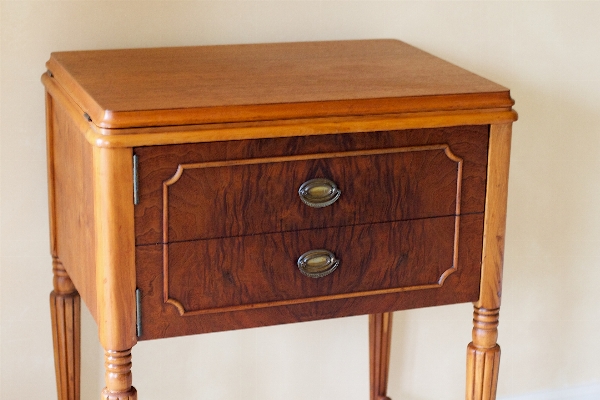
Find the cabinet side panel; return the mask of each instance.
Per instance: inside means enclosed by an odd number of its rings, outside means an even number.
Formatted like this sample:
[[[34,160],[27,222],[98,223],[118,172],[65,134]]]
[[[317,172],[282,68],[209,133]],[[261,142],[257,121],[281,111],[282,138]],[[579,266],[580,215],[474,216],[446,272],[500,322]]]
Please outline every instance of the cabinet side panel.
[[[95,251],[93,191],[92,158],[92,147],[86,140],[83,134],[58,101],[53,101],[51,124],[53,132],[51,165],[54,172],[54,212],[56,239],[56,253],[92,315],[96,318]]]

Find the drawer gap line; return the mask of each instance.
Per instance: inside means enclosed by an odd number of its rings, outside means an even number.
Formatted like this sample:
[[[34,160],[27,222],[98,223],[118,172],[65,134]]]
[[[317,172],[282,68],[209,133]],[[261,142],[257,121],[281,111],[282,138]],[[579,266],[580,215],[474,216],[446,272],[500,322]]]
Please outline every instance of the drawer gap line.
[[[239,238],[263,235],[269,235],[281,233],[298,232],[326,229],[341,228],[356,226],[375,225],[389,223],[408,222],[413,221],[426,220],[438,218],[457,217],[473,215],[483,214],[483,210],[482,212],[476,212],[462,213],[459,215],[455,214],[441,215],[429,217],[415,218],[383,221],[364,223],[329,226],[320,228],[306,228],[289,230],[277,231],[261,232],[248,234],[224,236],[178,240],[163,242],[144,243],[136,244],[136,246],[148,246],[181,243],[193,242],[207,240],[215,240],[241,237]]]

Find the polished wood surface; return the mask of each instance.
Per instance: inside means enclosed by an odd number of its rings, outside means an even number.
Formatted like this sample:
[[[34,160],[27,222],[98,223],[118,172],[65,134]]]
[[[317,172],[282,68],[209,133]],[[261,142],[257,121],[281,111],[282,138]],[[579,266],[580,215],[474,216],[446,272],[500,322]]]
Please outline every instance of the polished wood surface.
[[[135,240],[133,216],[133,198],[132,153],[131,149],[111,149],[93,148],[93,164],[95,172],[94,185],[94,213],[96,224],[96,283],[98,302],[103,305],[98,310],[98,321],[100,341],[106,350],[119,351],[130,349],[137,341],[135,326],[136,317],[135,290],[135,265],[134,246]]]
[[[136,244],[147,244],[194,239],[291,230],[309,227],[326,227],[457,214],[458,174],[460,168],[460,213],[483,212],[484,205],[488,126],[464,126],[440,129],[410,130],[384,132],[222,142],[185,145],[135,148],[139,160],[140,202],[135,208]],[[342,191],[340,199],[332,206],[317,210],[303,205],[297,194],[299,186],[315,174],[336,180]],[[370,150],[383,152],[376,158],[369,154]],[[267,174],[267,167],[277,169]],[[366,155],[356,157],[352,152]]]
[[[52,53],[42,80],[46,89],[50,234],[54,279],[51,307],[59,400],[79,400],[80,296],[95,318],[105,354],[106,383],[101,400],[134,400],[131,351],[136,341],[369,313],[371,400],[387,400],[392,311],[474,301],[473,339],[467,355],[467,400],[494,400],[496,391],[500,351],[496,342],[500,300],[511,124],[516,118],[509,90],[394,39],[376,40]],[[338,201],[322,210],[310,209],[298,199],[298,186],[312,177],[335,179],[343,193]],[[316,279],[302,275],[295,264],[300,253],[317,248],[329,248],[341,262],[332,274]],[[134,183],[139,184],[140,203],[134,206]],[[133,155],[139,160],[135,183]]]
[[[424,145],[424,146],[301,155],[180,165],[174,175],[163,183],[163,218],[165,230],[163,237],[165,242],[222,237],[403,220],[454,214],[460,201],[462,159],[453,154],[447,145]],[[334,204],[320,208],[311,207],[303,203],[298,193],[299,186],[314,178],[325,178],[335,183],[342,194]]]
[[[165,300],[177,306],[182,315],[189,315],[310,302],[431,288],[441,286],[448,275],[455,272],[454,259],[455,217],[440,217],[401,222],[358,225],[338,228],[316,229],[239,237],[171,243],[164,246],[164,251],[168,252],[164,266],[165,276]],[[340,260],[340,266],[331,274],[317,279],[304,276],[297,268],[296,261],[301,254],[313,249],[328,249]],[[477,247],[475,243],[468,243],[468,248]],[[246,260],[240,265],[238,260]]]
[[[81,129],[89,143],[96,147],[106,148],[152,146],[168,144],[183,144],[235,140],[324,135],[359,132],[375,132],[421,128],[440,128],[456,126],[497,124],[510,123],[517,119],[517,114],[509,107],[439,111],[415,111],[377,115],[365,115],[345,117],[323,117],[308,119],[291,118],[283,120],[235,123],[215,123],[200,125],[196,124],[173,126],[109,129],[101,128],[84,118],[84,113],[79,106],[73,103],[71,98],[57,81],[48,74],[44,74],[41,79],[49,94],[64,106],[74,120],[79,122]]]
[[[318,42],[119,50],[53,53],[47,65],[69,94],[98,127],[111,128],[266,120],[423,111],[442,111],[468,109],[510,108],[512,102],[507,89],[404,43],[394,40],[366,40],[359,41]]]
[[[69,219],[63,207],[73,207],[70,215],[82,217],[85,222],[86,207],[81,205],[66,204],[73,200],[72,196],[81,199],[81,192],[68,193],[73,190],[66,186],[68,172],[64,165],[53,162],[58,157],[66,156],[63,152],[69,153],[69,146],[64,146],[64,133],[70,129],[66,121],[60,121],[61,107],[56,105],[51,97],[46,95],[46,116],[49,205],[50,251],[52,258],[53,290],[50,295],[50,304],[57,394],[58,400],[80,400],[81,331],[81,299],[75,285],[58,256],[59,252],[63,253],[63,249],[58,244],[71,239],[73,224]],[[81,273],[80,269],[72,268],[73,274],[84,291],[89,294],[91,289],[90,278]],[[64,259],[71,261],[74,259],[86,262],[86,255],[76,249],[64,251]],[[86,242],[90,236],[83,235],[77,238],[73,237],[74,243]],[[89,295],[88,300],[95,315],[95,296]],[[75,156],[74,163],[81,159]],[[82,173],[76,170],[75,174]],[[81,135],[77,135],[81,141]]]
[[[370,362],[370,400],[391,400],[387,395],[391,346],[392,325],[393,313],[369,314],[369,340]]]
[[[467,383],[466,396],[467,400],[494,400],[496,396],[496,390],[499,370],[500,348],[497,343],[503,262],[505,236],[508,178],[512,130],[510,124],[493,125],[490,130],[489,162],[486,195],[486,207],[484,231],[484,244],[482,256],[481,290],[479,300],[474,304],[473,335],[473,341],[468,345],[467,360]]]
[[[98,328],[100,341],[105,350],[106,385],[101,396],[101,400],[137,400],[137,391],[132,387],[130,350],[137,341],[136,330],[135,275],[133,205],[132,153],[130,149],[113,149],[93,148],[94,184],[94,216],[96,224],[96,288],[98,303]]]
[[[132,378],[131,369],[132,365],[131,358],[131,349],[127,349],[122,351],[105,350],[105,377],[106,385],[101,394],[101,400],[137,400],[137,391],[132,385]]]
[[[50,156],[48,160],[49,186],[51,193],[51,221],[52,253],[64,267],[93,316],[97,317],[95,268],[96,262],[94,258],[95,238],[95,229],[93,201],[93,180],[92,149],[81,135],[78,124],[69,117],[62,103],[55,102],[50,98],[47,103],[51,109],[49,116],[47,146]],[[62,162],[69,159],[68,163]]]
[[[436,284],[416,290],[403,290],[404,286],[392,286],[389,280],[394,279],[401,285],[404,278],[401,273],[382,276],[385,271],[393,271],[392,267],[383,266],[381,271],[370,265],[359,266],[375,274],[370,281],[378,281],[377,273],[382,273],[381,279],[388,280],[389,288],[354,293],[344,292],[337,295],[326,295],[308,302],[303,298],[289,299],[284,303],[263,303],[258,306],[233,307],[226,312],[212,313],[192,313],[182,316],[179,308],[170,302],[165,302],[164,290],[165,264],[164,244],[136,246],[137,285],[142,294],[141,309],[143,317],[143,326],[141,340],[287,323],[374,313],[437,305],[476,301],[479,296],[481,240],[483,232],[483,214],[474,214],[460,217],[458,249],[457,254],[459,262],[457,269],[449,271],[441,285]],[[362,236],[370,250],[381,259],[402,244],[404,239],[393,242],[376,243],[370,232],[378,233],[381,241],[400,236],[401,231],[378,231],[364,226]],[[221,243],[238,242],[256,244],[254,248],[239,249],[232,245],[234,251],[248,253],[269,240],[261,235],[256,238],[250,235],[247,239],[231,238]],[[195,249],[191,259],[205,257],[199,248],[218,241],[210,241],[184,242],[179,246]],[[260,272],[262,277],[267,274],[261,270],[269,268],[255,261],[241,264],[245,268]],[[439,278],[447,270],[449,263],[435,271],[435,264],[427,267],[432,277]],[[303,286],[311,289],[314,295],[320,296],[319,287],[328,284],[306,281]],[[285,276],[298,272],[295,263],[301,253],[289,255],[290,269]],[[257,283],[267,287],[271,281],[278,282],[281,272],[277,270],[277,275],[269,277],[270,281]],[[218,284],[227,285],[228,274],[216,275]],[[202,270],[204,263],[190,261],[195,273]],[[270,248],[251,254],[249,260],[259,257],[267,250],[274,253]],[[412,252],[412,259],[418,259],[428,254]],[[452,251],[446,247],[448,261],[451,265]],[[270,238],[279,239],[286,234],[274,234]],[[199,293],[188,285],[188,294]],[[221,253],[221,257],[231,259],[234,255]],[[411,261],[401,259],[402,265],[410,265]],[[447,218],[446,224],[452,225],[452,218]],[[350,244],[344,244],[351,251],[355,251]],[[364,261],[369,254],[359,255]],[[339,268],[343,272],[343,258]],[[189,279],[200,279],[191,275]],[[412,285],[405,289],[415,289]],[[436,225],[435,220],[428,223]],[[453,237],[446,236],[451,242]],[[361,262],[354,261],[356,266]]]
[[[81,332],[80,333],[81,304],[79,295],[61,263],[57,259],[53,259],[53,283],[54,289],[50,296],[51,315],[57,390],[58,400],[79,400],[80,394]]]
[[[493,123],[501,124],[510,123],[518,118],[516,112],[509,110],[492,109],[487,110],[411,113],[396,114],[379,117],[354,117],[340,118],[336,117],[268,122],[231,124],[223,125],[218,124],[194,125],[173,127],[167,132],[164,127],[156,128],[121,129],[99,129],[90,122],[84,136],[94,146],[107,148],[132,147],[213,142],[217,141],[291,137],[302,135],[311,136],[363,132],[372,132],[424,128],[441,128],[459,126],[478,126]]]

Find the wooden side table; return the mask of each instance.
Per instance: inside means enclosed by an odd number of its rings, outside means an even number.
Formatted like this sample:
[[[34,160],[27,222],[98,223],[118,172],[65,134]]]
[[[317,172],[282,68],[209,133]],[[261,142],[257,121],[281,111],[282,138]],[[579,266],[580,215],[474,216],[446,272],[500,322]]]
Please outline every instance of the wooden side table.
[[[53,53],[42,78],[46,89],[49,196],[54,283],[51,301],[58,395],[60,400],[79,400],[80,295],[97,323],[106,358],[106,386],[100,397],[105,400],[137,399],[131,376],[131,348],[142,340],[363,314],[369,314],[371,400],[386,398],[392,311],[463,302],[475,302],[473,341],[468,347],[467,399],[495,399],[500,350],[496,342],[500,300],[511,126],[516,117],[508,90],[397,40],[350,41],[68,52]]]

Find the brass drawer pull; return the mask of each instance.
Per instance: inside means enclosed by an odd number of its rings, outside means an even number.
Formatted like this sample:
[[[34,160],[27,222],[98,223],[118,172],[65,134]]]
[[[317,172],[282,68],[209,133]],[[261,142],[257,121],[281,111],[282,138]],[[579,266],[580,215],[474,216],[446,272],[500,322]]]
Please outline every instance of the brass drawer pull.
[[[323,249],[318,249],[314,250],[311,250],[301,255],[297,262],[298,267],[301,273],[309,277],[316,278],[323,277],[333,272],[338,266],[340,262],[331,251]]]
[[[315,178],[307,181],[300,186],[298,193],[302,201],[307,205],[314,208],[320,208],[328,206],[334,203],[341,196],[341,191],[333,181],[323,178]]]

